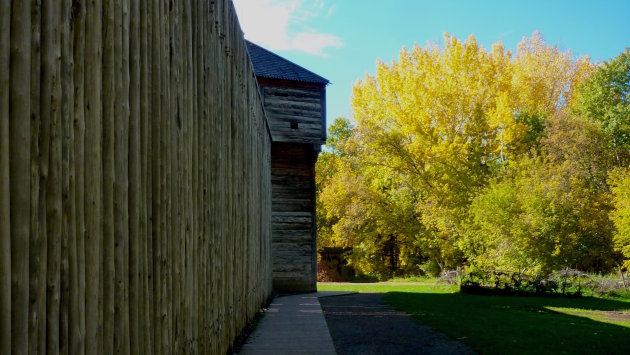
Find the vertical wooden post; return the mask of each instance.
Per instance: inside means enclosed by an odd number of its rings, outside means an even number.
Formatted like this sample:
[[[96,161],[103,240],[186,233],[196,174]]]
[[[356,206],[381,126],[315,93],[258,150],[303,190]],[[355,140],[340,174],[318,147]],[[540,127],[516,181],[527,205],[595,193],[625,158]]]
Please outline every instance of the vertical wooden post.
[[[11,320],[12,316],[11,305],[11,211],[10,184],[10,138],[9,123],[10,117],[9,90],[0,90],[0,219],[3,223],[0,223],[0,353],[11,354]],[[0,0],[0,88],[8,88],[10,83],[10,62],[11,16],[11,0]]]
[[[114,131],[114,172],[114,252],[115,278],[114,309],[115,313],[114,336],[114,352],[125,354],[129,353],[129,324],[128,293],[128,280],[129,274],[127,261],[129,234],[128,205],[128,163],[129,153],[128,149],[129,139],[129,34],[129,17],[128,4],[126,0],[115,0],[115,32],[114,40],[115,62],[115,84],[116,90]]]
[[[192,92],[193,97],[191,101],[192,109],[190,130],[193,137],[192,150],[192,165],[193,181],[190,193],[194,208],[194,214],[192,238],[194,246],[192,251],[196,254],[194,266],[194,285],[195,290],[191,312],[197,316],[193,324],[193,332],[194,346],[191,350],[198,353],[204,353],[205,340],[203,326],[206,316],[203,300],[203,281],[205,277],[203,265],[204,261],[205,241],[201,230],[203,225],[202,206],[201,202],[205,191],[205,185],[202,179],[205,168],[200,158],[203,145],[201,127],[205,120],[200,109],[200,99],[202,95],[200,81],[200,75],[202,75],[202,52],[205,44],[199,40],[202,33],[198,32],[202,10],[199,2],[194,2],[192,6],[188,3],[188,13],[191,19],[188,28],[190,35],[191,60],[196,64],[191,68]]]
[[[74,204],[74,183],[72,169],[72,153],[73,139],[71,126],[73,119],[74,98],[73,78],[72,43],[73,37],[70,31],[72,5],[69,0],[63,0],[57,10],[57,32],[59,37],[57,46],[60,52],[60,59],[58,65],[60,100],[59,119],[57,131],[59,136],[60,146],[55,148],[60,168],[60,180],[56,187],[59,196],[56,200],[56,206],[60,209],[59,216],[61,224],[60,249],[55,253],[58,257],[57,264],[56,287],[59,296],[58,303],[58,345],[52,344],[61,353],[65,354],[69,353],[69,333],[70,321],[69,310],[72,304],[69,299],[71,290],[70,265],[70,255],[71,243],[75,242],[73,220],[75,211]]]
[[[161,178],[162,192],[161,196],[163,207],[163,213],[160,223],[162,234],[161,246],[162,252],[162,281],[160,293],[162,300],[161,324],[162,328],[161,351],[166,354],[171,353],[172,337],[171,329],[172,317],[172,267],[173,263],[171,243],[174,238],[171,229],[175,227],[172,223],[171,194],[171,181],[172,177],[171,166],[172,162],[171,155],[172,150],[171,139],[173,132],[171,124],[174,120],[171,102],[171,84],[172,58],[175,54],[171,41],[171,22],[170,15],[172,11],[173,3],[162,3],[161,51],[163,68],[163,78],[162,93],[164,97],[161,103],[163,114],[161,122],[161,132],[160,139],[162,159],[164,165]]]
[[[167,289],[168,307],[167,313],[169,317],[167,325],[171,340],[168,348],[184,352],[181,336],[185,331],[181,325],[183,320],[179,313],[181,305],[181,260],[179,256],[180,247],[184,239],[182,231],[181,209],[179,208],[180,194],[178,188],[181,178],[178,167],[181,163],[179,155],[180,151],[179,136],[181,132],[181,85],[180,74],[181,52],[179,13],[181,0],[169,6],[167,10],[169,24],[166,35],[167,49],[170,53],[167,60],[169,64],[169,104],[169,115],[166,123],[169,134],[167,144],[169,153],[167,157],[169,174],[167,181],[168,214],[167,225],[169,235],[167,245],[169,262],[167,263],[168,277]],[[178,333],[173,332],[178,328]]]
[[[177,45],[174,30],[174,16],[178,3],[164,3],[164,17],[165,23],[163,37],[163,50],[164,60],[167,64],[165,92],[166,98],[164,105],[167,115],[163,121],[163,130],[168,133],[162,136],[165,149],[166,173],[164,177],[165,192],[164,196],[166,216],[164,220],[164,228],[167,232],[164,241],[166,278],[163,285],[164,297],[167,301],[165,307],[164,332],[168,335],[161,340],[165,354],[174,352],[175,338],[173,330],[175,318],[174,305],[174,292],[176,292],[176,280],[174,280],[174,268],[177,262],[174,253],[174,244],[177,238],[176,231],[179,224],[176,218],[176,212],[174,207],[176,170],[176,142],[175,144],[177,125],[176,108],[177,98],[176,94],[175,73],[176,67],[174,63],[178,58]]]
[[[31,10],[29,1],[14,2],[11,11],[10,47],[9,118],[9,156],[12,157],[9,162],[10,206],[11,288],[11,354],[27,354],[28,348],[29,258],[30,208],[30,71],[30,52]]]
[[[161,19],[162,5],[153,3],[151,14],[151,89],[151,107],[152,111],[151,130],[151,163],[152,169],[151,173],[152,185],[152,239],[153,289],[152,293],[153,303],[153,333],[152,342],[154,354],[162,354],[161,343],[163,335],[162,329],[163,315],[161,291],[162,281],[162,267],[163,263],[162,254],[162,221],[163,217],[161,193],[162,189],[161,173],[163,169],[163,165],[160,142],[161,138],[161,131],[162,109],[161,104],[163,100],[162,81],[163,66],[162,65],[161,36],[162,23]]]
[[[103,328],[101,334],[103,341],[103,353],[109,354],[114,352],[114,327],[116,323],[114,307],[115,301],[115,281],[114,248],[115,241],[114,234],[115,219],[114,214],[114,205],[115,155],[114,151],[115,141],[115,117],[116,113],[115,104],[117,96],[117,73],[116,58],[120,57],[119,39],[117,35],[117,3],[113,0],[103,0],[103,18],[102,91],[102,140],[103,208],[102,263],[103,309]]]
[[[85,339],[86,353],[97,354],[99,344],[99,314],[100,256],[103,218],[102,217],[102,194],[103,178],[101,173],[102,165],[102,103],[101,99],[102,61],[102,5],[100,0],[92,0],[87,2],[85,21],[86,25],[85,42],[85,90],[85,137],[86,143],[85,148],[85,230],[86,294],[85,300],[86,304],[86,335]]]
[[[142,254],[142,274],[141,278],[142,296],[142,303],[140,307],[142,322],[140,330],[142,337],[142,345],[139,353],[152,353],[151,341],[152,329],[151,325],[152,303],[153,297],[151,284],[152,266],[150,262],[152,258],[151,243],[151,235],[152,231],[149,217],[150,217],[151,168],[150,163],[151,158],[150,143],[150,123],[149,119],[151,106],[150,97],[150,46],[151,35],[150,30],[150,8],[148,0],[141,0],[140,5],[140,50],[141,54],[140,75],[141,94],[140,103],[140,125],[141,135],[140,139],[142,191],[141,212]]]
[[[31,352],[44,352],[46,327],[45,317],[46,307],[46,298],[44,293],[46,282],[46,248],[42,245],[45,238],[45,229],[40,230],[40,206],[39,201],[41,196],[44,196],[45,186],[40,196],[40,167],[42,157],[40,153],[40,132],[42,120],[41,111],[41,76],[42,72],[41,53],[41,0],[32,0],[31,5],[31,125],[31,179],[30,183],[31,189],[30,193],[31,203],[30,207],[31,213],[31,218],[29,254],[29,299],[29,348]],[[45,206],[41,205],[41,217],[45,220]]]
[[[131,1],[130,7],[128,44],[130,61],[129,66],[129,126],[128,145],[129,199],[127,208],[129,221],[128,237],[129,245],[128,259],[129,263],[129,326],[130,354],[140,354],[140,345],[143,341],[140,332],[140,310],[142,306],[140,299],[141,289],[140,285],[141,279],[141,254],[140,241],[141,197],[142,183],[140,177],[141,172],[140,131],[140,104],[141,96],[140,87],[141,83],[140,70],[140,10],[138,1]]]
[[[76,306],[71,309],[71,318],[76,320],[77,324],[72,326],[73,330],[70,334],[70,349],[72,354],[85,354],[86,318],[86,304],[85,297],[86,293],[85,220],[85,143],[85,97],[84,74],[85,64],[84,60],[85,54],[85,24],[86,6],[82,3],[75,3],[73,5],[73,36],[74,44],[73,51],[74,73],[74,110],[73,132],[74,140],[73,159],[75,163],[75,190],[74,203],[76,207],[76,221],[75,225],[76,245],[76,271],[77,275],[76,292]]]
[[[60,354],[70,354],[70,334],[72,330],[71,326],[75,325],[79,322],[71,317],[71,309],[76,308],[77,302],[76,291],[78,287],[78,274],[76,268],[76,239],[74,227],[75,223],[76,207],[74,203],[75,182],[74,175],[73,146],[73,134],[72,125],[74,118],[74,107],[73,37],[71,24],[73,13],[72,0],[63,0],[60,13],[61,53],[61,86],[62,98],[61,113],[63,134],[62,135],[62,232],[60,288]]]
[[[42,87],[42,95],[47,105],[42,105],[42,116],[46,116],[49,123],[48,176],[46,183],[46,220],[47,260],[46,325],[46,352],[51,353],[58,353],[60,346],[59,342],[60,338],[59,322],[60,312],[60,278],[62,223],[61,169],[62,155],[62,133],[61,111],[60,60],[61,55],[60,40],[60,5],[57,1],[47,0],[43,2],[42,14],[43,46],[42,55],[44,59],[44,82],[48,81],[47,85]]]

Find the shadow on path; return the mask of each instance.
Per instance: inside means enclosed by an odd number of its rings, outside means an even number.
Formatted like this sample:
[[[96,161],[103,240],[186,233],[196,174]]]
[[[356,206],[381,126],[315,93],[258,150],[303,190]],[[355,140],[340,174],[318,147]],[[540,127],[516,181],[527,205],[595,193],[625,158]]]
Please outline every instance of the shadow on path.
[[[462,344],[449,339],[444,335],[433,330],[429,327],[417,324],[409,315],[393,309],[382,301],[383,294],[367,293],[351,295],[319,298],[337,353],[341,355],[346,354],[469,354],[473,352]]]

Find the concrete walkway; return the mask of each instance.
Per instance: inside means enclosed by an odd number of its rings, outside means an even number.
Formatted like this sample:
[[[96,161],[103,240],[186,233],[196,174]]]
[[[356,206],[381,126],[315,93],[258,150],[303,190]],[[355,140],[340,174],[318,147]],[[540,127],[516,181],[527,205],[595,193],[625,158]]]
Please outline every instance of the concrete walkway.
[[[243,355],[259,354],[336,354],[332,339],[318,299],[321,296],[327,296],[340,295],[349,293],[330,293],[324,292],[281,296],[274,298],[269,307],[251,335],[241,349],[239,353]]]

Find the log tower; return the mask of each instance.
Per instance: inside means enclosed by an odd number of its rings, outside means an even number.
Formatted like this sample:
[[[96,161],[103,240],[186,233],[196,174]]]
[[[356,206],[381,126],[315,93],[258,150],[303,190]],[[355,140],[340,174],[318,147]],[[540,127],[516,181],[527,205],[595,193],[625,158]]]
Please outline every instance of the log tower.
[[[307,292],[316,290],[316,269],[315,178],[315,164],[322,145],[326,139],[326,88],[328,80],[251,42],[246,41],[247,46],[254,69],[272,138],[271,155],[272,202],[272,239],[273,285],[275,292]]]

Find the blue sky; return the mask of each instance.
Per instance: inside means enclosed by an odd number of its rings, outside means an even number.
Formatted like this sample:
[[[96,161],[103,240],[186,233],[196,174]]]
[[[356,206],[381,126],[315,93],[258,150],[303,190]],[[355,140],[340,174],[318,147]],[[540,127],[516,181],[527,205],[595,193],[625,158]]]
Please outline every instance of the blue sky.
[[[327,116],[329,125],[336,116],[351,118],[350,101],[352,84],[369,73],[374,73],[377,59],[389,62],[396,57],[403,46],[410,48],[416,43],[424,47],[429,42],[441,44],[444,32],[448,32],[463,40],[473,33],[478,42],[487,48],[500,39],[506,48],[514,50],[524,36],[529,37],[535,31],[540,31],[548,43],[556,45],[562,50],[571,50],[575,56],[589,55],[597,63],[614,57],[630,45],[630,0],[518,1],[464,1],[385,0],[233,0],[246,38],[330,80],[331,84],[327,90]]]

